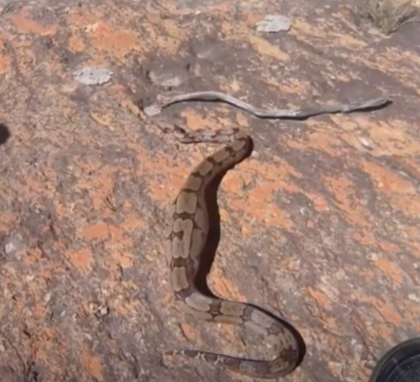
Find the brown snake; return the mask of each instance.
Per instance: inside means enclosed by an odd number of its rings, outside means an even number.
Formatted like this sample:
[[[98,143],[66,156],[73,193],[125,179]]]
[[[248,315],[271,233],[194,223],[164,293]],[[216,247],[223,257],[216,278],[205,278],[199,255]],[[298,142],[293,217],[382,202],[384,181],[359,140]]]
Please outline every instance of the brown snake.
[[[170,281],[178,305],[183,311],[203,320],[219,323],[242,325],[254,330],[269,342],[279,345],[279,352],[277,358],[270,360],[254,360],[195,350],[174,350],[165,352],[172,355],[179,354],[192,358],[197,358],[217,365],[221,364],[234,371],[256,378],[275,378],[287,375],[296,367],[300,356],[299,339],[296,333],[290,329],[288,325],[259,309],[246,303],[230,301],[205,295],[197,289],[195,282],[201,256],[207,242],[209,230],[209,218],[205,198],[206,188],[216,176],[242,161],[249,153],[252,144],[251,137],[241,129],[219,130],[212,132],[200,130],[191,133],[178,126],[173,128],[177,138],[183,143],[209,142],[226,144],[225,146],[206,158],[192,170],[174,201],[170,214],[171,222],[170,232],[167,238],[167,253],[170,269]],[[384,98],[357,104],[313,109],[309,112],[284,111],[283,115],[277,112],[277,117],[300,118],[324,113],[339,112],[347,112],[381,106],[389,102]],[[163,104],[157,104],[150,106],[146,115],[157,115],[164,106],[184,100],[197,99],[197,93],[191,93],[183,96],[177,96]],[[257,108],[245,103],[238,105],[233,97],[228,96],[235,106],[252,112]],[[207,94],[208,98],[220,100],[220,92],[201,92]],[[226,101],[226,94],[221,99]],[[254,110],[249,110],[249,106]]]

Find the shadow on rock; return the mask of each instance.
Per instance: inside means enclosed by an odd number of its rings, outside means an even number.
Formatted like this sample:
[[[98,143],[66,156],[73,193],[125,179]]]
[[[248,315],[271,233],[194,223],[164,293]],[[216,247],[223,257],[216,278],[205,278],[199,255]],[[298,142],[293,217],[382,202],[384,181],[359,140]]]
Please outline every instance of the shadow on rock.
[[[229,170],[237,165],[233,165],[227,169],[215,177],[215,178],[208,186],[206,194],[206,200],[209,218],[209,234],[208,239],[204,248],[195,282],[197,289],[206,295],[217,298],[207,285],[207,277],[210,272],[216,253],[218,245],[220,241],[220,219],[219,208],[217,200],[217,190],[223,178]],[[271,317],[279,321],[292,332],[298,343],[298,350],[295,369],[301,364],[306,353],[306,345],[302,336],[299,332],[293,325],[283,318],[273,314],[265,309],[250,303],[248,305],[264,312]],[[251,155],[254,145],[253,141],[251,141],[250,149],[245,159]]]
[[[11,135],[9,128],[4,124],[0,123],[0,145],[1,145],[5,144],[10,137]]]

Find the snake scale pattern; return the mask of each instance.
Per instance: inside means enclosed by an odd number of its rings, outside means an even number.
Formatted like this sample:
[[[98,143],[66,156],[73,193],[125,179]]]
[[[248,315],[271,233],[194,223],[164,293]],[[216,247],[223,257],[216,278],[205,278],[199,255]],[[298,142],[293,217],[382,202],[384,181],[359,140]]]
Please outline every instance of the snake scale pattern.
[[[204,295],[196,287],[194,282],[199,265],[200,257],[207,240],[209,229],[208,214],[205,199],[205,191],[208,184],[221,172],[242,161],[249,152],[251,140],[247,134],[238,129],[216,131],[214,134],[206,133],[204,137],[197,132],[184,137],[184,143],[195,141],[199,136],[201,142],[206,139],[220,143],[231,140],[227,145],[204,160],[190,173],[174,202],[171,213],[172,223],[170,234],[167,239],[169,260],[171,276],[171,283],[178,305],[184,312],[192,314],[197,318],[218,323],[223,323],[243,325],[255,330],[259,334],[266,337],[268,341],[281,345],[280,353],[276,359],[269,361],[251,360],[194,350],[176,350],[167,352],[167,354],[181,354],[188,357],[198,358],[212,363],[216,365],[221,364],[234,371],[254,377],[265,378],[273,378],[290,373],[296,365],[299,355],[298,341],[295,336],[281,321],[277,320],[255,307],[243,303],[224,300]]]

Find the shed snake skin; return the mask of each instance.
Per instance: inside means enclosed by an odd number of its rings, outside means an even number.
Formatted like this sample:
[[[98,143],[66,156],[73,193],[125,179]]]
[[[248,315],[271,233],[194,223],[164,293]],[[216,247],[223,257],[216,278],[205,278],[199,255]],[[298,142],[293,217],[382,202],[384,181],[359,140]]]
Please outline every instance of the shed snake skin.
[[[154,104],[148,106],[144,108],[144,113],[150,117],[157,115],[165,108],[173,104],[188,101],[217,101],[226,103],[248,112],[259,118],[288,119],[304,119],[322,114],[347,113],[377,108],[384,106],[391,102],[390,99],[382,97],[362,102],[358,102],[346,104],[342,103],[328,106],[321,106],[304,109],[271,109],[267,110],[258,108],[231,95],[216,91],[201,91],[176,95]]]
[[[172,129],[177,139],[183,143],[194,143],[203,142],[222,143],[226,145],[206,158],[194,168],[188,176],[173,203],[170,214],[170,230],[166,240],[168,261],[170,270],[170,282],[177,304],[181,310],[199,319],[216,323],[223,323],[239,325],[252,329],[267,341],[278,345],[278,356],[272,360],[264,360],[248,359],[196,350],[170,350],[165,353],[169,355],[181,355],[206,361],[216,365],[222,365],[231,370],[252,377],[265,379],[282,377],[292,372],[300,360],[300,345],[298,336],[285,321],[275,318],[257,307],[241,302],[230,301],[205,295],[198,290],[195,281],[200,262],[209,235],[209,218],[205,198],[206,189],[215,177],[244,160],[252,148],[252,138],[245,132],[238,128],[219,130],[213,132],[202,130],[190,132],[176,125]],[[162,109],[173,103],[189,100],[221,100],[260,117],[289,118],[305,118],[324,113],[345,112],[375,108],[385,105],[389,100],[382,98],[355,104],[315,108],[310,110],[280,110],[264,111],[226,94],[217,92],[199,92],[176,96],[164,103],[151,105],[143,110],[150,116],[158,115]]]

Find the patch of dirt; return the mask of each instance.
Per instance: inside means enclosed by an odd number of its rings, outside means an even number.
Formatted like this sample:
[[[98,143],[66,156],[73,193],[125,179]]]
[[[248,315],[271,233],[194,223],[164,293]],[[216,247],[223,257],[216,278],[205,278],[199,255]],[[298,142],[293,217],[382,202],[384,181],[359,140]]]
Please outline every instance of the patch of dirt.
[[[159,116],[168,122],[179,119],[191,129],[242,126],[253,136],[255,154],[225,175],[218,192],[221,223],[221,239],[208,280],[211,290],[220,297],[249,302],[286,317],[302,335],[308,349],[301,365],[286,379],[292,381],[367,381],[371,365],[392,345],[419,332],[420,202],[420,136],[417,126],[420,53],[417,24],[411,23],[387,38],[362,20],[354,3],[327,4],[319,1],[271,1],[129,1],[64,2],[56,0],[20,3],[1,13],[0,42],[1,117],[0,122],[0,325],[3,380],[18,381],[243,381],[249,379],[203,362],[162,356],[165,349],[194,348],[255,357],[272,354],[241,329],[188,320],[174,305],[164,251],[168,209],[189,171],[216,148],[212,144],[182,145],[143,114],[141,108],[166,95],[203,90],[220,90],[260,107],[301,108],[330,103],[359,101],[382,96],[392,98],[393,104],[378,111],[320,116],[303,121],[266,121],[223,104],[197,102],[172,105]],[[111,82],[91,87],[77,82],[72,73],[86,67],[101,67],[113,72]],[[257,34],[255,25],[267,15],[281,13],[293,21],[289,32]]]

